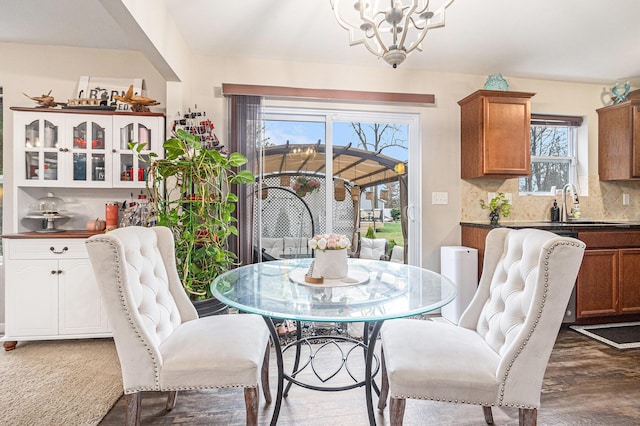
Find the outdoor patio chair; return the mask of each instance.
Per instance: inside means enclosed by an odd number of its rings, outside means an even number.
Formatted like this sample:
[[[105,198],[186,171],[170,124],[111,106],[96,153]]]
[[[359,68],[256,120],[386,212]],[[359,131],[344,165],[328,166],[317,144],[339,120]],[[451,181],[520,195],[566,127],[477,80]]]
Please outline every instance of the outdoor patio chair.
[[[372,239],[363,237],[360,241],[359,249],[355,257],[359,258],[364,259],[387,260],[388,243],[386,239],[380,238]]]
[[[244,388],[247,425],[256,425],[258,416],[258,383],[262,382],[262,387],[267,404],[271,401],[268,379],[269,332],[263,319],[257,315],[248,314],[218,315],[199,318],[180,281],[176,269],[173,234],[168,228],[125,227],[103,234],[90,237],[85,243],[112,330],[122,370],[126,409],[125,424],[139,425],[141,414],[141,391],[169,391],[166,409],[170,411],[174,406],[178,390],[237,387]]]
[[[578,240],[535,229],[512,230],[505,228],[496,228],[487,235],[483,272],[476,294],[456,325],[428,320],[399,319],[387,321],[382,328],[382,383],[378,407],[382,411],[390,394],[390,425],[402,425],[406,398],[483,405],[486,424],[493,424],[492,407],[518,407],[520,425],[535,425],[544,373],[582,261],[585,244]]]
[[[405,263],[404,248],[404,246],[399,245],[395,245],[392,249],[390,254],[389,259],[390,262],[401,263]]]

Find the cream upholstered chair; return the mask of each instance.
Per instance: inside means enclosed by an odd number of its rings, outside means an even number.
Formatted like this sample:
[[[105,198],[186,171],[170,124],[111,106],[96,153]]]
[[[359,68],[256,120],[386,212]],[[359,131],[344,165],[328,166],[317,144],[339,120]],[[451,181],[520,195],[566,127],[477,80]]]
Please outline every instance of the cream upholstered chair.
[[[582,259],[585,246],[581,241],[535,229],[510,230],[505,228],[496,228],[489,233],[486,240],[483,272],[476,294],[460,319],[458,326],[441,322],[405,319],[387,321],[382,328],[383,370],[381,392],[378,407],[384,410],[387,395],[390,394],[390,425],[402,425],[406,398],[481,405],[484,409],[486,423],[493,424],[491,406],[519,407],[520,425],[535,425],[543,377]]]
[[[181,285],[176,269],[173,236],[168,228],[127,227],[89,238],[86,244],[90,259],[112,330],[122,370],[126,407],[126,424],[140,424],[141,391],[169,391],[167,410],[174,408],[177,390],[185,390],[230,387],[243,387],[248,424],[257,424],[258,408],[258,384],[262,376],[262,387],[267,403],[271,400],[268,379],[269,332],[262,318],[256,315],[222,315],[200,318]]]

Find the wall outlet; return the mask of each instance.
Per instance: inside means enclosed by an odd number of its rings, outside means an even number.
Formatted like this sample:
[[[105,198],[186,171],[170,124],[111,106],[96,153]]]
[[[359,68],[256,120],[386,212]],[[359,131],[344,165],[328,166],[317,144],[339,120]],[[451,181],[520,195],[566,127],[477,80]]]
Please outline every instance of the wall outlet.
[[[622,196],[622,205],[624,206],[628,206],[630,203],[630,194],[626,193],[623,193]]]
[[[432,192],[432,204],[436,205],[434,204],[444,205],[448,204],[448,192]]]

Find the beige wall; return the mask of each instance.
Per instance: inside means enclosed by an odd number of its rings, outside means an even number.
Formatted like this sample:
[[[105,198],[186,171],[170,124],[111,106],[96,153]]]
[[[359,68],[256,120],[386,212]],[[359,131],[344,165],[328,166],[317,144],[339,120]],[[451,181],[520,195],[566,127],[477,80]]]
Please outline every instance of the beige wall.
[[[517,197],[517,180],[484,180],[462,181],[460,177],[460,130],[458,101],[483,86],[486,76],[412,71],[406,67],[394,70],[382,63],[374,68],[353,67],[331,64],[319,64],[195,56],[183,83],[171,83],[169,91],[168,121],[195,104],[215,123],[219,137],[226,139],[226,103],[217,90],[223,83],[233,83],[394,92],[431,93],[436,96],[436,105],[428,107],[394,107],[395,111],[419,112],[421,120],[422,148],[422,265],[439,271],[439,248],[443,245],[456,245],[460,243],[459,220],[486,220],[487,212],[479,208],[478,202],[489,191],[503,190],[515,194],[511,220],[542,220],[547,218],[551,200],[547,197]],[[0,43],[0,54],[3,59],[0,71],[0,84],[4,85],[6,106],[30,106],[34,104],[21,94],[39,95],[53,88],[53,95],[62,100],[73,95],[79,75],[91,75],[108,77],[144,77],[146,84],[146,94],[163,102],[153,111],[163,111],[168,90],[165,82],[144,57],[138,53],[57,47],[58,48]],[[606,86],[520,79],[506,77],[512,90],[538,93],[532,100],[532,112],[574,114],[586,117],[589,137],[588,196],[581,197],[584,215],[595,219],[607,218],[640,220],[640,190],[636,183],[604,184],[597,181],[597,116],[595,110],[604,104]],[[434,191],[449,192],[449,205],[431,205],[431,195]],[[11,113],[5,110],[5,140],[11,141]],[[623,191],[631,193],[631,205],[623,209],[618,199]],[[9,188],[11,183],[10,164],[5,164],[5,187]],[[352,108],[378,110],[381,106],[353,105]],[[11,143],[5,143],[5,159],[11,159]],[[11,223],[7,215],[5,210],[5,223]]]

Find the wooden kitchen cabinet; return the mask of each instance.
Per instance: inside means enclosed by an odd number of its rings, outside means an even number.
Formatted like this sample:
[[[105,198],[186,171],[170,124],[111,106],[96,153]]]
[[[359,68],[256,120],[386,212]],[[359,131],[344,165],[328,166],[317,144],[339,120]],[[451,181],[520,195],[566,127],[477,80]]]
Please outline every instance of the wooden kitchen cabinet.
[[[577,237],[587,245],[581,268],[579,272],[576,284],[576,318],[586,318],[623,315],[640,313],[640,231],[625,230],[627,231],[595,231],[579,232]]]
[[[536,93],[483,90],[479,90],[458,102],[461,110],[461,178],[465,179],[483,177],[504,177],[530,176],[530,100]]]
[[[477,279],[478,283],[482,273],[486,238],[491,229],[487,228],[468,226],[461,226],[461,242],[462,246],[469,247],[477,249],[478,257],[478,272]]]
[[[632,100],[598,109],[598,171],[600,180],[629,180],[640,179],[640,100]]]
[[[4,238],[6,317],[4,345],[6,350],[12,349],[17,341],[32,340],[98,337],[107,337],[111,336],[106,315],[85,247],[85,238],[22,238],[18,234]]]

